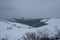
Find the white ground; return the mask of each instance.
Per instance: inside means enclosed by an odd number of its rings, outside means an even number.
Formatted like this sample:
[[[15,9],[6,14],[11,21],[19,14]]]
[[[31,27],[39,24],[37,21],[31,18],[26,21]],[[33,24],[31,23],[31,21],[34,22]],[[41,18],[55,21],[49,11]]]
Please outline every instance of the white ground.
[[[7,21],[0,21],[0,40],[4,38],[8,38],[8,40],[16,40],[20,38],[22,40],[22,36],[26,34],[24,33],[31,32],[35,32],[36,36],[39,36],[39,33],[37,32],[42,32],[43,34],[47,34],[48,36],[49,37],[55,37],[56,34],[58,34],[58,32],[60,29],[60,19],[59,19],[53,18],[55,19],[49,19],[49,21],[45,23],[48,23],[48,25],[41,27],[37,28],[33,28],[30,26],[18,23],[11,22]],[[43,19],[42,23],[44,21]],[[45,18],[45,20],[46,20],[46,19]],[[19,27],[19,28],[18,29],[18,27]],[[11,28],[11,29],[10,30],[10,28]],[[50,35],[48,35],[48,34],[49,34]],[[41,34],[41,36],[42,36],[42,35]]]

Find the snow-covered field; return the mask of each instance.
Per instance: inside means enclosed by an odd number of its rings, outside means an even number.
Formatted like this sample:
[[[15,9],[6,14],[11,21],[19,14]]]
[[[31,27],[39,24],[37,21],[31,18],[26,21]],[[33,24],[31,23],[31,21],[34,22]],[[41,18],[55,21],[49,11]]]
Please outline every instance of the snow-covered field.
[[[46,33],[46,37],[47,36],[50,38],[54,37],[53,38],[57,35],[60,30],[60,19],[56,18],[51,18],[53,19],[49,19],[46,23],[48,23],[48,25],[36,28],[34,28],[31,26],[30,26],[23,24],[19,23],[11,22],[4,20],[6,21],[0,21],[0,40],[5,40],[3,39],[8,40],[23,40],[23,36],[27,37],[26,36],[26,33],[35,33],[36,37],[37,36],[43,37]],[[43,21],[42,19],[42,22],[46,20],[45,18]]]

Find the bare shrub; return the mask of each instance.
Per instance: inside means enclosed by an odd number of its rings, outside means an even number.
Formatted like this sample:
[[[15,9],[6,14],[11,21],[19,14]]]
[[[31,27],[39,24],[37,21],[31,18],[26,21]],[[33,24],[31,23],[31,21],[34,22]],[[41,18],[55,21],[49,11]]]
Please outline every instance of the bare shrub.
[[[26,37],[24,36],[23,35],[23,40],[50,40],[46,35],[45,37],[45,33],[43,37],[38,36],[34,33],[26,33]]]
[[[23,36],[24,40],[36,40],[36,36],[35,33],[26,33],[25,35],[28,37],[24,37]]]
[[[1,39],[2,40],[8,40],[8,39],[7,35],[6,37]]]
[[[55,38],[56,40],[60,40],[60,33],[59,31]]]
[[[8,28],[7,29],[7,30],[11,30],[13,28],[10,27]]]

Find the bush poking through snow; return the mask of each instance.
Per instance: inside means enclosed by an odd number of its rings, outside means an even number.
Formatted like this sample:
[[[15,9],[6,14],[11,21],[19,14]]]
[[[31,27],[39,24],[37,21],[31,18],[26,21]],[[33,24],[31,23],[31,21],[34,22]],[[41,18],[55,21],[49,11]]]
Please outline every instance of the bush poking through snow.
[[[26,36],[27,37],[23,36],[23,40],[50,40],[47,36],[43,36],[43,37],[38,36],[34,33],[27,33],[25,34]]]
[[[7,29],[7,30],[11,30],[13,28],[10,27],[8,28]]]
[[[7,36],[4,38],[0,40],[8,40]]]
[[[26,36],[27,37],[23,36],[23,38],[25,40],[35,40],[36,38],[35,33],[27,33],[25,34]]]
[[[40,32],[38,37],[37,34],[29,32],[27,33],[25,33],[24,37],[23,35],[23,40],[60,40],[60,32],[57,32],[59,33],[55,36],[57,37],[49,38],[47,34],[41,33]],[[26,35],[26,36],[25,37],[25,35]]]
[[[58,32],[57,36],[56,34],[55,40],[60,40],[60,32]]]

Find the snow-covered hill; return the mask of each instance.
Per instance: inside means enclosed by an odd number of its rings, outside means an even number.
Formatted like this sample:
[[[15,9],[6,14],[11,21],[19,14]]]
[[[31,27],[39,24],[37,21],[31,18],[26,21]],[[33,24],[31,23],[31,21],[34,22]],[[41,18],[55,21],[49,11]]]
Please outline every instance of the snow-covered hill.
[[[0,40],[5,40],[3,39],[8,40],[23,40],[23,36],[27,37],[26,36],[26,33],[35,33],[36,37],[41,36],[39,37],[43,37],[45,34],[50,38],[55,37],[58,33],[60,30],[60,19],[54,18],[53,19],[49,19],[48,22],[45,22],[49,24],[48,25],[36,28],[34,28],[30,26],[24,24],[12,22],[6,21],[0,21]],[[43,22],[45,20],[47,20],[45,19],[43,20],[41,21]]]

